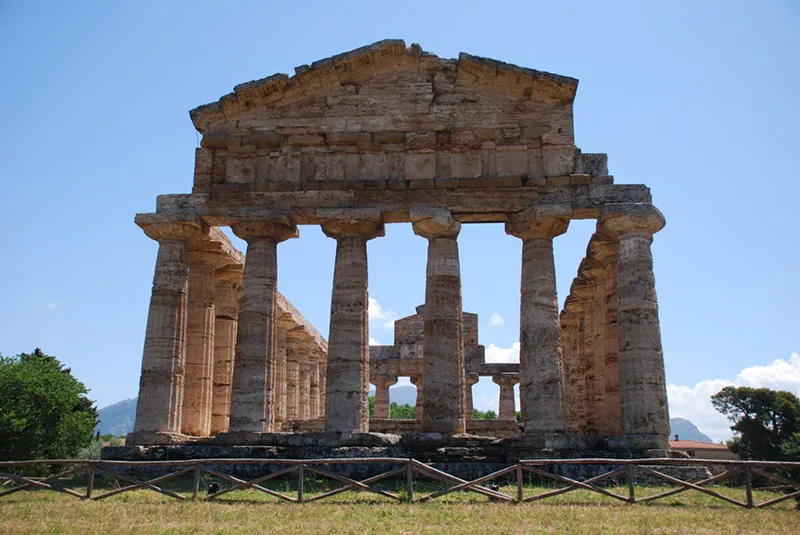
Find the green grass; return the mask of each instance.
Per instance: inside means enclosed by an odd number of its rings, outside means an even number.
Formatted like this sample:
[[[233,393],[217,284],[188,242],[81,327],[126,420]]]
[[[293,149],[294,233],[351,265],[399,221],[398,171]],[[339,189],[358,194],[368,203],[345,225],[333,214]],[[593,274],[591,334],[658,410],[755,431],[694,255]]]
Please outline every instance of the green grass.
[[[81,501],[70,496],[47,491],[23,491],[0,498],[0,533],[128,533],[161,534],[195,533],[208,534],[226,533],[315,534],[319,533],[368,534],[418,533],[423,534],[479,534],[483,535],[545,533],[651,534],[672,533],[711,534],[748,533],[776,535],[800,532],[800,513],[793,510],[794,502],[788,501],[764,510],[746,510],[699,493],[691,491],[647,504],[628,504],[588,491],[575,491],[536,503],[514,504],[496,503],[474,493],[453,493],[429,503],[396,502],[372,493],[349,491],[316,503],[290,504],[253,490],[236,490],[213,502],[178,502],[155,492],[138,490],[99,501]],[[306,485],[306,498],[332,487],[312,478]],[[421,482],[414,485],[416,498],[444,487]],[[735,499],[744,500],[744,490],[718,486],[711,488]],[[293,481],[273,483],[270,487],[296,497]],[[637,498],[663,492],[665,487],[637,487]],[[191,495],[189,481],[181,480],[168,488],[186,495]],[[756,502],[775,497],[776,493],[756,491]],[[524,490],[526,496],[554,488],[528,487]],[[404,495],[401,485],[388,483],[386,489]],[[608,487],[612,491],[626,496],[627,487]],[[514,495],[515,486],[501,486],[501,491]],[[97,487],[97,494],[109,489],[108,483]]]

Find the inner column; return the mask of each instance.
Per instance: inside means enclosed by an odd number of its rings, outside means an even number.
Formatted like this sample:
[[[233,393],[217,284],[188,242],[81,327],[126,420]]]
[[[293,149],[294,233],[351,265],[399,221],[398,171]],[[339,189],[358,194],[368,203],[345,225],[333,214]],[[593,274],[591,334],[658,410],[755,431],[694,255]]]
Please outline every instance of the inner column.
[[[465,400],[465,365],[463,345],[463,320],[460,269],[457,239],[462,224],[446,209],[421,207],[410,210],[414,233],[428,239],[428,251],[424,316],[423,361],[423,408],[421,428],[423,432],[464,433],[466,429]]]

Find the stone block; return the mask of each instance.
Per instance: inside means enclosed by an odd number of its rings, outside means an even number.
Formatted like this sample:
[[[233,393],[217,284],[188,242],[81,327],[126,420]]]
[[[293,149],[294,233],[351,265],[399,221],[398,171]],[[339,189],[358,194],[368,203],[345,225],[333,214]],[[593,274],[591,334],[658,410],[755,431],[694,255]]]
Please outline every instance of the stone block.
[[[325,139],[323,135],[317,134],[294,134],[288,137],[287,143],[292,146],[317,146],[325,144]]]
[[[570,176],[556,176],[554,177],[547,177],[546,181],[547,185],[570,185]]]
[[[267,155],[255,156],[256,169],[255,172],[256,176],[255,178],[256,184],[262,184],[268,182],[270,178],[271,156]]]
[[[436,154],[436,178],[447,178],[451,177],[451,166],[450,153],[445,151],[437,151]]]
[[[252,144],[260,148],[267,148],[280,147],[282,144],[282,135],[275,133],[266,132],[264,133],[248,135],[247,142],[248,144]]]
[[[451,172],[450,176],[454,178],[475,178],[481,176],[482,165],[481,164],[481,153],[477,151],[450,153],[450,166]]]
[[[526,175],[528,170],[528,162],[526,146],[515,146],[509,147],[498,148],[496,155],[497,176],[503,177],[508,176],[519,176]]]
[[[377,143],[384,143],[401,144],[405,142],[405,132],[397,131],[381,131],[373,133],[373,141]]]
[[[435,188],[440,189],[454,189],[460,187],[460,178],[437,178],[435,181]]]
[[[214,153],[213,149],[197,148],[195,158],[194,179],[193,192],[207,192],[210,190],[212,174]]]
[[[372,134],[365,132],[332,132],[326,134],[326,142],[330,145],[354,145],[363,142],[372,142]]]
[[[230,157],[227,159],[226,182],[232,184],[247,184],[255,182],[255,157],[241,156],[243,157]]]
[[[387,179],[389,176],[389,166],[390,164],[388,154],[384,152],[378,152],[376,153],[366,153],[361,155],[361,179],[366,180]]]
[[[481,144],[481,140],[476,136],[472,130],[464,129],[459,130],[455,130],[451,132],[451,146],[459,148],[480,148]]]
[[[296,153],[290,153],[288,154],[281,154],[271,157],[269,175],[271,181],[299,182],[300,178],[300,155]]]
[[[599,153],[582,153],[578,152],[577,158],[576,169],[576,173],[584,173],[594,177],[608,176],[608,159],[607,154]]]
[[[406,133],[405,140],[406,148],[410,150],[429,149],[433,149],[436,145],[436,132],[430,131],[424,131],[422,132],[410,132]]]
[[[418,179],[431,179],[435,178],[436,168],[436,155],[432,152],[418,152],[416,153],[407,153],[405,160],[405,178],[409,180]]]
[[[527,175],[529,178],[538,177],[546,177],[545,171],[542,150],[540,149],[527,150],[527,158],[528,162]]]
[[[590,183],[590,178],[588,174],[571,174],[570,177],[570,184],[577,185],[585,185]]]
[[[409,181],[409,189],[434,189],[435,183],[435,179],[415,179]]]
[[[500,137],[500,128],[474,128],[472,131],[475,137],[483,141],[494,141]]]
[[[336,153],[328,154],[324,153],[304,154],[301,159],[301,166],[300,181],[341,181],[344,177],[344,155]]]
[[[572,174],[575,166],[575,148],[552,148],[544,147],[542,151],[544,168],[546,176],[562,176]]]
[[[344,176],[345,180],[356,180],[360,179],[362,175],[361,160],[361,155],[357,153],[347,153],[343,155],[344,161]]]

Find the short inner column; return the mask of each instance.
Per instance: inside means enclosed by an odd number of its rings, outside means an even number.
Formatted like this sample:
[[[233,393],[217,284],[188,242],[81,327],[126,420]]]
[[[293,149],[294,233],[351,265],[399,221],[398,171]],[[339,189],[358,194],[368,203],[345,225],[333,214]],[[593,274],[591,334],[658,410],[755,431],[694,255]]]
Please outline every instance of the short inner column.
[[[239,293],[241,289],[242,269],[231,269],[217,270],[216,275],[214,357],[211,435],[228,432],[229,424],[231,391],[235,354]]]
[[[499,420],[506,421],[516,421],[516,411],[514,393],[514,387],[520,380],[518,374],[514,373],[502,373],[492,377],[493,382],[499,385],[500,389],[499,394]]]

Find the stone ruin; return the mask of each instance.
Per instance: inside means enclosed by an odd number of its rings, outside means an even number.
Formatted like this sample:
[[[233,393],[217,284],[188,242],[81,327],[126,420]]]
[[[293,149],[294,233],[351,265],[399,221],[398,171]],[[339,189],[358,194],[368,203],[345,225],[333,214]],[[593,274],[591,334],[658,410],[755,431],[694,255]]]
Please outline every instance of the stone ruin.
[[[288,456],[298,437],[321,447],[380,445],[416,451],[410,444],[459,445],[494,452],[492,459],[549,455],[655,455],[668,449],[668,411],[651,250],[652,235],[665,225],[646,186],[613,184],[605,154],[583,154],[573,141],[573,106],[578,80],[462,53],[457,59],[443,59],[397,40],[388,40],[296,68],[295,76],[280,74],[239,85],[218,101],[192,110],[190,116],[202,139],[196,155],[192,193],[158,196],[156,213],[138,214],[135,221],[159,246],[148,319],[135,427],[127,444],[150,447],[201,444],[231,455],[231,445],[277,447]],[[477,316],[462,311],[458,237],[462,224],[503,223],[507,233],[521,240],[520,364],[486,364],[477,337]],[[368,347],[367,241],[384,235],[384,225],[406,223],[428,243],[425,302],[416,315],[396,321],[394,346]],[[277,244],[298,237],[302,225],[317,225],[337,243],[328,341],[277,291]],[[566,232],[572,219],[594,219],[598,223],[562,311],[558,309],[552,239]],[[500,386],[500,421],[482,429],[471,418],[471,387],[479,376],[491,376]],[[418,386],[418,421],[388,421],[388,387],[404,374]],[[227,227],[248,244],[244,258],[218,228]],[[522,426],[514,422],[513,384],[519,382]],[[368,419],[368,383],[376,385],[375,419]]]

